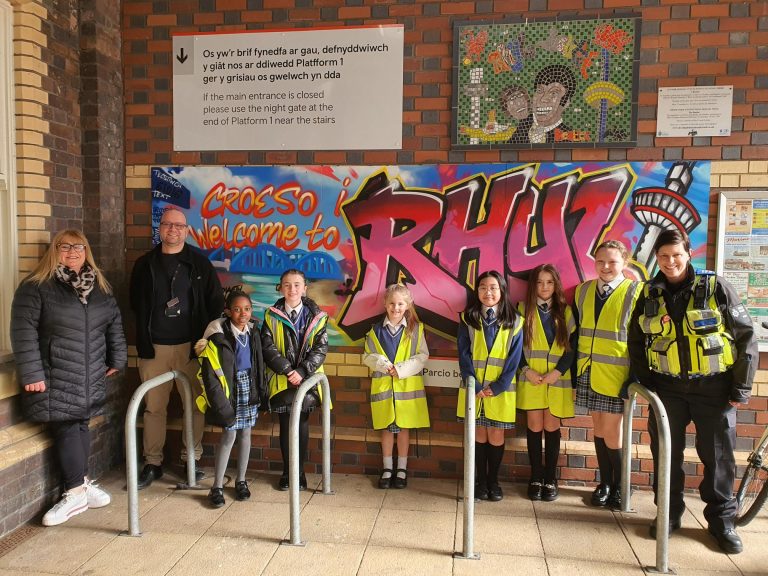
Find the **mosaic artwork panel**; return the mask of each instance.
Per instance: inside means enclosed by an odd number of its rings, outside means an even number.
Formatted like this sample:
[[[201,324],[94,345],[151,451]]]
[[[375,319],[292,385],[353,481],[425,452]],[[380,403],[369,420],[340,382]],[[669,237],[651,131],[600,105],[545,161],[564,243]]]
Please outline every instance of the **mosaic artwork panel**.
[[[488,23],[468,22],[455,24],[454,33],[453,147],[459,149],[490,148],[525,148],[630,147],[636,145],[636,119],[640,32],[640,18],[636,14],[625,17],[590,19],[566,19]]]

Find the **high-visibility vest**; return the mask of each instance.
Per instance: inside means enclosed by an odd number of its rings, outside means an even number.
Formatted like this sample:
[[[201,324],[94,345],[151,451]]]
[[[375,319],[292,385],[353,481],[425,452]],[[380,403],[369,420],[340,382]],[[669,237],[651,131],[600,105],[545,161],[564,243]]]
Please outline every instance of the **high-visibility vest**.
[[[265,321],[272,332],[274,344],[279,352],[284,355],[286,351],[286,343],[285,330],[291,330],[295,332],[295,328],[289,318],[273,308],[268,308],[265,313]],[[323,312],[313,317],[308,324],[305,332],[303,342],[299,343],[300,349],[299,359],[307,352],[312,346],[316,335],[327,324],[327,315]],[[274,373],[267,365],[267,371],[269,394],[270,399],[280,392],[287,389],[289,384],[286,375]],[[317,391],[322,402],[322,387],[317,385]],[[324,369],[322,365],[317,368],[316,372],[323,373]]]
[[[473,329],[470,325],[468,330],[471,346],[474,371],[477,382],[485,387],[496,381],[501,374],[515,338],[522,337],[522,320],[518,315],[512,328],[500,328],[493,343],[492,347],[489,352],[483,329]],[[516,416],[516,379],[513,375],[509,389],[497,395],[481,398],[476,407],[477,417],[482,411],[487,419],[514,424]],[[465,400],[466,388],[460,387],[459,392],[457,410],[457,416],[463,418],[465,413]],[[464,314],[460,318],[464,323]]]
[[[220,383],[226,397],[228,400],[233,392],[225,376],[220,360],[218,348],[209,338],[206,347],[202,353],[198,355],[198,360],[202,365],[202,359],[207,358],[214,372]],[[199,411],[205,414],[211,405],[203,382],[202,369],[198,369],[197,377],[201,387],[200,393],[195,400],[196,405]]]
[[[579,315],[580,324],[577,351],[577,374],[582,375],[589,367],[591,388],[596,392],[607,396],[618,397],[621,387],[629,379],[630,369],[627,340],[630,316],[640,292],[641,283],[625,279],[613,291],[604,304],[597,320],[595,318],[595,298],[597,287],[597,280],[591,280],[581,284],[576,288],[575,301]]]
[[[697,272],[685,314],[680,325],[683,334],[677,334],[677,326],[668,315],[666,303],[660,291],[646,284],[644,288],[646,303],[644,312],[639,318],[641,329],[649,337],[646,349],[649,367],[652,371],[673,376],[687,375],[693,377],[707,376],[725,372],[733,365],[735,358],[733,337],[727,331],[715,298],[716,277],[714,273]],[[686,366],[683,357],[687,355],[688,359]],[[681,349],[685,345],[685,354]]]
[[[568,368],[553,385],[534,385],[523,377],[517,382],[517,408],[525,410],[532,410],[548,408],[551,414],[559,418],[566,418],[573,417],[575,413],[573,398],[571,372]],[[533,341],[530,348],[524,345],[523,352],[529,367],[539,373],[543,375],[553,370],[565,352],[564,348],[555,340],[550,349],[541,319],[537,311],[534,315]],[[575,331],[576,325],[570,306],[566,306],[565,313],[566,324],[569,336]],[[525,319],[525,304],[521,302],[519,306],[521,317]]]
[[[393,423],[402,428],[423,428],[430,426],[426,395],[422,375],[418,374],[402,378],[395,378],[386,373],[374,371],[372,375],[370,402],[374,429],[383,429]],[[417,354],[419,345],[423,336],[423,325],[418,322],[416,338],[412,338],[409,330],[404,326],[393,364],[404,361]],[[367,335],[365,342],[365,352],[387,355],[372,328]]]

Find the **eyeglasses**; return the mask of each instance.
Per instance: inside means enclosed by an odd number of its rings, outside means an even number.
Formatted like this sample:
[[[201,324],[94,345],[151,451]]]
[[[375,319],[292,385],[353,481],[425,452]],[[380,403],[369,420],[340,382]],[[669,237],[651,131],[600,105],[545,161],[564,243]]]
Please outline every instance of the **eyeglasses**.
[[[166,222],[161,222],[160,227],[168,230],[172,229],[180,232],[187,230],[187,224],[172,223]]]
[[[73,250],[78,253],[83,253],[85,250],[85,245],[80,243],[76,244],[64,243],[60,243],[56,245],[57,249],[62,252],[69,252]]]

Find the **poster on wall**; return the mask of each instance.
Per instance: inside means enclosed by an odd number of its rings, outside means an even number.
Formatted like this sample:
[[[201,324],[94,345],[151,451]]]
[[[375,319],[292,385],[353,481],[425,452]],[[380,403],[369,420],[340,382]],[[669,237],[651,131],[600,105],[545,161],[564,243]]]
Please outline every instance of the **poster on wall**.
[[[599,243],[609,238],[624,241],[631,253],[630,275],[642,280],[657,270],[651,247],[661,230],[675,226],[691,234],[694,266],[705,266],[710,168],[708,162],[647,162],[639,163],[446,164],[409,166],[350,166],[156,167],[152,168],[153,226],[156,235],[163,209],[170,203],[186,213],[189,243],[204,251],[218,270],[223,287],[241,286],[252,296],[258,317],[279,298],[275,287],[282,272],[291,268],[302,270],[311,281],[308,292],[329,315],[329,338],[332,345],[359,344],[373,322],[384,314],[383,296],[386,285],[400,281],[410,287],[420,317],[427,325],[430,350],[437,356],[454,355],[458,318],[479,272],[494,269],[506,274],[512,302],[523,299],[530,269],[547,262],[557,266],[570,299],[577,284],[595,276],[593,252]]]
[[[401,149],[402,143],[403,46],[404,26],[395,24],[351,27],[211,33],[178,33],[173,36],[173,114],[175,151],[219,150],[298,150]]]
[[[717,272],[722,275],[735,287],[754,322],[760,351],[768,351],[768,329],[762,325],[768,322],[768,191],[729,191],[720,193],[718,215]]]
[[[636,126],[641,16],[631,15],[595,19],[569,18],[499,22],[458,22],[454,28],[453,122],[452,147],[459,149],[492,148],[521,148],[630,147],[636,145]]]

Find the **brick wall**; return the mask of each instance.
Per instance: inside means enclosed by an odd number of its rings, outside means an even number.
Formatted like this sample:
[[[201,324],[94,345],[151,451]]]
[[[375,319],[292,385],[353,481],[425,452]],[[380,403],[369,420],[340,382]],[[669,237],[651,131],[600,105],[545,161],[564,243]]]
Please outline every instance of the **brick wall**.
[[[150,246],[150,219],[149,170],[152,165],[327,164],[390,164],[454,162],[639,161],[712,159],[710,239],[715,237],[717,192],[724,189],[765,189],[768,184],[768,148],[765,135],[768,124],[768,2],[708,0],[489,0],[443,2],[368,0],[358,2],[282,0],[203,0],[181,3],[126,1],[123,6],[126,135],[127,267]],[[400,22],[405,28],[403,149],[398,151],[330,151],[174,152],[172,148],[172,94],[171,33],[367,24]],[[491,20],[505,17],[604,16],[631,10],[643,14],[638,119],[638,146],[628,149],[501,151],[450,151],[453,22],[471,19]],[[334,471],[377,473],[380,450],[377,434],[371,430],[367,397],[370,380],[360,361],[360,347],[332,348],[326,366],[334,396]],[[732,136],[716,138],[655,138],[657,93],[659,86],[734,85]],[[414,462],[409,466],[416,475],[456,476],[461,474],[461,426],[455,422],[455,390],[430,388],[428,392],[432,429],[414,434]],[[565,452],[561,458],[563,480],[592,483],[596,478],[590,417],[580,416],[564,422]],[[758,397],[739,413],[740,461],[762,431],[768,397],[768,356],[763,354],[755,390]],[[253,468],[280,470],[280,452],[270,422],[262,422],[254,436]],[[506,475],[527,479],[523,424],[507,443]],[[636,454],[645,458],[634,465],[633,482],[647,486],[651,464],[647,446],[639,446]],[[637,408],[636,439],[647,444],[647,405]],[[696,487],[702,470],[690,452],[688,486]],[[212,429],[205,437],[207,465],[219,435]],[[312,442],[311,455],[316,467],[321,462],[319,439]],[[709,265],[714,266],[714,246],[708,248]],[[319,414],[312,421],[319,426]]]
[[[21,279],[34,267],[55,233],[69,227],[85,230],[92,244],[96,261],[104,266],[110,280],[120,289],[125,272],[123,252],[125,234],[122,93],[123,89],[119,35],[119,0],[60,0],[56,2],[32,1],[12,2],[14,13],[13,37],[16,101],[17,209],[18,215],[19,275]],[[0,537],[45,510],[60,496],[59,473],[45,427],[23,421],[13,363],[0,364]],[[122,421],[127,401],[124,387],[114,386],[104,415],[91,422],[93,443],[90,465],[91,475],[97,477],[122,460],[122,428],[106,423]]]

